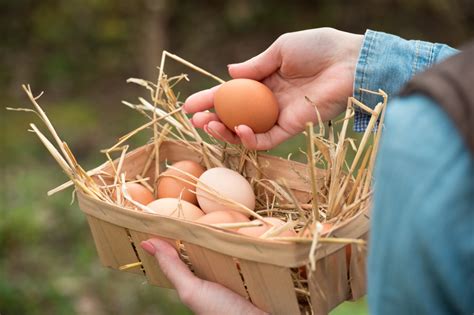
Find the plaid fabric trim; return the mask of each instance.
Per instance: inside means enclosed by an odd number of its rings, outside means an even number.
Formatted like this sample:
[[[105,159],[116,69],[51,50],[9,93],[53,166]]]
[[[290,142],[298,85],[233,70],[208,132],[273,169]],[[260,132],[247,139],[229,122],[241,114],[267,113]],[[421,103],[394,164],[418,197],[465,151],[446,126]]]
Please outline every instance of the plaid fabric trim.
[[[354,116],[354,123],[353,130],[356,132],[363,132],[365,131],[367,127],[371,117],[370,115],[356,110]]]
[[[371,118],[371,115],[360,111],[356,110],[354,116],[354,121],[353,130],[356,132],[365,132]],[[379,121],[377,121],[374,126],[372,132],[376,132],[377,130]]]

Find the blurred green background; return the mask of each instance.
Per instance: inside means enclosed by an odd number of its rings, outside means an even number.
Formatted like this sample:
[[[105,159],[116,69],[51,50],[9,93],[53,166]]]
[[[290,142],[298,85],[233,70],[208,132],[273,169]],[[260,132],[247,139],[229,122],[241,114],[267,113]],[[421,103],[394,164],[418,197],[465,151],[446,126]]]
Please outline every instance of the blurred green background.
[[[304,29],[328,26],[351,32],[363,33],[367,28],[394,33],[404,37],[442,42],[457,46],[474,35],[474,9],[471,1],[430,0],[302,1],[151,1],[72,0],[66,1],[0,0],[0,105],[0,300],[1,315],[20,314],[190,314],[188,310],[180,304],[174,292],[145,285],[142,278],[126,273],[121,273],[101,267],[86,223],[76,204],[70,205],[71,190],[48,198],[45,192],[65,181],[65,177],[35,136],[26,131],[29,122],[40,123],[32,114],[5,112],[4,107],[30,107],[20,87],[21,83],[30,83],[35,91],[46,91],[40,101],[60,133],[74,151],[81,164],[87,168],[95,167],[104,158],[98,151],[113,144],[119,136],[143,123],[141,116],[120,104],[121,100],[134,100],[145,93],[142,89],[124,82],[128,77],[155,78],[162,49],[166,49],[227,79],[226,64],[248,59],[263,50],[282,33]],[[167,66],[169,74],[190,73],[191,83],[180,84],[181,100],[194,91],[210,86],[212,82],[171,61]],[[352,303],[344,303],[331,314],[368,314],[365,299]],[[297,151],[302,139],[297,139],[279,147],[275,152],[282,155]],[[144,143],[149,135],[145,134],[133,140],[136,146]]]

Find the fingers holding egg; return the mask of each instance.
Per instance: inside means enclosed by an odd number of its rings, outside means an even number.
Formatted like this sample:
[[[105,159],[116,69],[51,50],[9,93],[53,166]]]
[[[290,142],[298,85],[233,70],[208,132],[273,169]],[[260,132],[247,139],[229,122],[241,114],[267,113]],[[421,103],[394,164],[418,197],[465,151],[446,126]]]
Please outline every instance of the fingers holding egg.
[[[204,130],[209,134],[215,138],[232,144],[236,144],[240,143],[240,141],[239,137],[228,129],[225,125],[218,121],[211,121],[206,125],[204,126]]]
[[[271,129],[277,121],[279,113],[279,107],[276,98],[270,89],[265,85],[258,81],[247,79],[234,79],[224,83],[216,89],[214,96],[214,107],[219,118],[225,125],[229,129],[233,131],[236,126],[243,125],[247,125],[256,133],[264,133]]]
[[[214,95],[216,91],[220,85],[193,94],[187,98],[183,106],[184,111],[187,113],[193,113],[202,112],[211,109],[214,105]]]
[[[288,138],[287,134],[283,135],[281,128],[275,129],[279,114],[279,106],[276,98],[271,90],[261,82],[249,79],[240,78],[231,80],[207,90],[201,91],[188,97],[183,106],[186,113],[195,113],[191,121],[195,127],[204,129],[207,133],[218,139],[234,144],[243,143],[247,148],[263,150],[271,148]],[[215,108],[215,113],[205,112],[213,107]]]
[[[194,114],[192,118],[192,122],[194,127],[204,129],[205,124],[206,125],[212,121],[219,121],[217,114],[210,112],[198,112]]]

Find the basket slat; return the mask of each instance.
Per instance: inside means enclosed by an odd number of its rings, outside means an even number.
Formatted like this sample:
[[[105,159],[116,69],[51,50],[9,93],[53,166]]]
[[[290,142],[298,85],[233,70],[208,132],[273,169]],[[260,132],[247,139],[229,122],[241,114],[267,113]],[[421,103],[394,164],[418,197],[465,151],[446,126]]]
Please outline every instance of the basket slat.
[[[351,259],[349,271],[350,277],[350,283],[352,296],[352,300],[356,300],[360,298],[366,294],[366,258],[366,253],[365,249],[360,249],[354,243],[351,247]],[[367,240],[369,234],[365,234],[362,238]]]
[[[346,257],[345,246],[337,251],[317,261],[315,272],[311,272],[308,281],[312,305],[315,314],[327,314],[336,306],[347,299],[349,295],[349,287],[347,274]]]
[[[142,265],[145,271],[145,275],[149,284],[154,285],[161,287],[174,289],[174,287],[161,270],[155,258],[144,251],[139,244],[143,241],[147,240],[153,236],[146,233],[130,230],[130,234],[134,243],[136,247],[137,252],[142,263]],[[168,241],[173,242],[172,240],[167,239]]]
[[[125,228],[115,225],[88,215],[87,218],[96,246],[101,262],[104,266],[116,269],[124,265],[137,262],[138,259],[133,249],[132,244]],[[142,274],[141,268],[131,268],[125,271],[138,274]]]
[[[285,315],[290,314],[300,314],[298,303],[294,289],[292,278],[290,273],[290,269],[268,264],[261,263],[240,259],[240,266],[247,288],[250,297],[253,303],[260,308],[274,315],[279,314]]]
[[[189,243],[184,243],[188,255],[197,276],[206,280],[218,283],[228,288],[242,296],[247,298],[247,293],[243,284],[242,279],[237,269],[236,263],[232,257]]]

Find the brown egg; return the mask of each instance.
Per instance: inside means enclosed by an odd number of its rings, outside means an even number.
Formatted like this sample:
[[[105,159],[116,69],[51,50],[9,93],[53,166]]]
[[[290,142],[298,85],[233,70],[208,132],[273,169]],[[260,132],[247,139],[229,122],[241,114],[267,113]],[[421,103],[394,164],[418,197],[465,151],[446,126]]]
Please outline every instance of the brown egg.
[[[196,181],[190,177],[174,169],[169,169],[163,173],[157,184],[157,198],[180,198],[193,204],[197,204],[197,199],[195,194],[190,191],[195,191],[195,186],[178,179],[170,177],[166,177],[165,175],[170,175],[178,177],[190,182],[196,183]],[[193,161],[188,160],[184,160],[172,164],[172,166],[192,175],[198,179],[205,170],[201,165]]]
[[[224,210],[222,211],[216,211],[208,213],[194,221],[199,223],[210,224],[228,223],[247,222],[251,220],[245,215],[236,211],[228,210]]]
[[[277,121],[279,113],[278,103],[272,91],[265,85],[257,81],[246,79],[233,79],[222,84],[217,90],[214,97],[214,104],[215,110],[219,118],[232,132],[236,126],[243,125],[247,125],[256,133],[262,133],[267,131],[273,127]]]
[[[251,227],[247,227],[239,228],[237,231],[238,233],[246,235],[255,237],[259,237],[272,227],[272,226],[268,224],[264,224],[260,226]],[[270,222],[277,226],[281,226],[287,223],[277,218],[270,217],[266,217],[265,220]],[[292,229],[287,230],[283,231],[277,236],[282,237],[289,237],[296,236],[296,232]],[[261,222],[260,220],[256,220],[254,221]]]
[[[145,187],[138,183],[128,182],[129,183],[125,183],[125,189],[126,191],[133,200],[143,205],[147,205],[149,203],[154,200],[153,194]],[[124,201],[126,206],[133,206],[129,201],[125,199]],[[115,198],[115,193],[113,196],[114,200]]]
[[[195,220],[204,215],[204,214],[199,208],[192,204],[184,200],[180,200],[175,198],[164,198],[153,201],[146,206],[155,213],[165,216],[167,216],[189,220]]]

